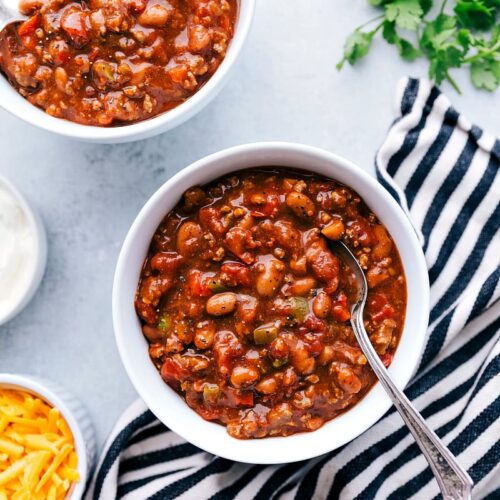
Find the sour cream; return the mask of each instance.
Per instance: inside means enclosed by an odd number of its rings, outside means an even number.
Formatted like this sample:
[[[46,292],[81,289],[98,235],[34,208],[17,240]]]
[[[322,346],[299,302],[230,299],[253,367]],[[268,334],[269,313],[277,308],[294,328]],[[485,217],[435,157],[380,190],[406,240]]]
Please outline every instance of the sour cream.
[[[23,204],[17,195],[0,178],[0,322],[15,310],[25,298],[31,288],[37,262],[37,237],[35,225],[23,207]]]

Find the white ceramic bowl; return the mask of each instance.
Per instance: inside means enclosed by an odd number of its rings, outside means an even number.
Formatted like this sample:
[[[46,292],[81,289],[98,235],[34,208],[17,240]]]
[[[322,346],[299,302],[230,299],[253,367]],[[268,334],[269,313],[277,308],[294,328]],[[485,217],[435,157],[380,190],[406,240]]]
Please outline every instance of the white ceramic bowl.
[[[0,373],[0,388],[17,389],[32,393],[42,398],[52,406],[59,410],[66,421],[72,433],[78,458],[78,471],[80,475],[80,481],[73,484],[67,496],[68,500],[80,500],[83,496],[84,491],[94,465],[96,456],[94,431],[89,417],[85,409],[78,400],[64,389],[53,382],[33,376]]]
[[[198,92],[177,107],[153,118],[133,124],[116,127],[102,127],[88,126],[53,117],[31,104],[25,99],[12,87],[4,76],[0,73],[0,106],[14,115],[29,123],[38,127],[60,135],[88,142],[105,143],[118,143],[138,140],[154,136],[177,126],[196,114],[214,98],[222,88],[228,77],[230,70],[234,65],[242,48],[249,31],[255,8],[255,0],[239,0],[239,10],[235,28],[235,34],[229,45],[226,56],[217,70]]]
[[[155,415],[172,430],[193,444],[215,455],[242,462],[271,464],[298,461],[321,455],[350,441],[361,434],[381,418],[392,404],[380,384],[376,385],[365,398],[350,410],[313,432],[296,434],[288,437],[275,437],[251,440],[238,440],[229,436],[223,426],[205,421],[185,403],[183,399],[164,383],[149,357],[146,341],[141,332],[140,323],[134,309],[134,297],[141,270],[153,234],[163,218],[176,204],[185,190],[194,185],[206,183],[218,177],[243,168],[265,166],[286,166],[307,170],[333,178],[355,189],[389,230],[399,250],[405,270],[408,287],[408,302],[405,326],[398,349],[389,371],[399,388],[405,387],[415,370],[424,344],[429,308],[429,285],[424,257],[415,233],[405,214],[390,195],[371,177],[354,164],[331,153],[307,146],[283,143],[257,143],[224,150],[196,162],[178,173],[164,184],[149,200],[138,215],[125,239],[117,264],[113,292],[113,317],[116,340],[126,371],[139,394]]]
[[[47,245],[46,234],[41,220],[37,213],[29,204],[25,198],[9,180],[0,174],[0,185],[4,185],[12,194],[19,204],[25,215],[28,224],[33,232],[34,240],[34,245],[33,252],[34,258],[30,265],[29,274],[24,292],[15,303],[12,304],[12,308],[6,314],[0,315],[0,326],[8,321],[21,312],[33,297],[39,286],[45,270],[47,259]]]

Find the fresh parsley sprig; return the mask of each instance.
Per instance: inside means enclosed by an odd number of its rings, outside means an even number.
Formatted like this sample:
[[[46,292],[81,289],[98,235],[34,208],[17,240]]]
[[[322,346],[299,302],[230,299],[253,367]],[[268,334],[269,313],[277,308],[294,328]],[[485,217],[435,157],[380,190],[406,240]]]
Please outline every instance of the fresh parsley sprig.
[[[371,5],[383,10],[382,14],[355,29],[345,42],[343,58],[336,66],[340,70],[347,61],[351,66],[368,54],[374,37],[379,31],[388,43],[394,45],[403,59],[410,62],[420,57],[426,57],[429,61],[429,77],[439,84],[446,79],[459,93],[460,91],[450,73],[451,69],[469,66],[471,79],[475,87],[493,92],[500,86],[500,26],[498,22],[498,16],[500,9],[500,0],[458,0],[454,2],[442,1],[436,13],[434,0],[368,0]]]

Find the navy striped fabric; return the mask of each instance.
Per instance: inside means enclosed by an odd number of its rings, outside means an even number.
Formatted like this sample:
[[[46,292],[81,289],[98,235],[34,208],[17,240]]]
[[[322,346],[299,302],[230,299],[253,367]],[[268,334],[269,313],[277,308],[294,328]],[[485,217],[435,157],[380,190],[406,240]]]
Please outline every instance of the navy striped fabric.
[[[397,96],[398,115],[376,157],[377,178],[404,208],[418,233],[425,252],[431,283],[431,311],[427,342],[417,375],[405,392],[467,470],[475,482],[474,498],[500,498],[500,258],[500,142],[472,125],[451,106],[447,98],[426,80],[405,79],[399,84]],[[240,499],[372,499],[439,498],[438,487],[426,462],[397,413],[392,409],[374,426],[357,439],[342,448],[311,461],[275,466],[239,464],[210,455],[184,441],[157,421],[140,400],[125,412],[109,438],[88,493],[88,499]]]

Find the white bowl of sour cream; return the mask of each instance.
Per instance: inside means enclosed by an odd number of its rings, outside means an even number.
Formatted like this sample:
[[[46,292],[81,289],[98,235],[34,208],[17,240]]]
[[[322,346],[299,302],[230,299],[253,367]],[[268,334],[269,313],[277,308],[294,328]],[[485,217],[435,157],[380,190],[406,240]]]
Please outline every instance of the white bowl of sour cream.
[[[47,245],[45,232],[40,218],[17,189],[4,177],[0,175],[0,319],[0,325],[4,324],[18,314],[28,303],[35,293],[41,281],[45,269],[47,257]]]

